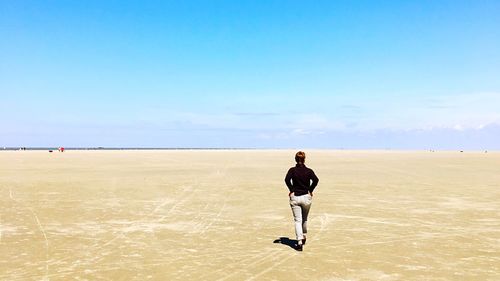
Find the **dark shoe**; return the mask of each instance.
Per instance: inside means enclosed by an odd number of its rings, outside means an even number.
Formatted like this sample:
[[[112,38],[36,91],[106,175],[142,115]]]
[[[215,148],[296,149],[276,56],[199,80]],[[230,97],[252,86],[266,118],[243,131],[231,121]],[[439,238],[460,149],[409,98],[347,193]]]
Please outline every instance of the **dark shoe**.
[[[306,243],[306,238],[302,239],[302,245],[305,245]]]
[[[296,248],[297,251],[303,251],[303,245],[297,245]]]

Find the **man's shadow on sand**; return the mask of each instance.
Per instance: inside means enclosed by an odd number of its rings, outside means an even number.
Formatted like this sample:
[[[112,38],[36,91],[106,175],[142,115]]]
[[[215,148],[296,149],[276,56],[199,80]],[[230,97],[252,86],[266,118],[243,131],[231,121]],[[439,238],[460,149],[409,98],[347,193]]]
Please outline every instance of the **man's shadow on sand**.
[[[292,239],[287,238],[289,237],[281,237],[273,241],[273,243],[279,243],[290,247],[295,250],[298,250],[298,240]]]

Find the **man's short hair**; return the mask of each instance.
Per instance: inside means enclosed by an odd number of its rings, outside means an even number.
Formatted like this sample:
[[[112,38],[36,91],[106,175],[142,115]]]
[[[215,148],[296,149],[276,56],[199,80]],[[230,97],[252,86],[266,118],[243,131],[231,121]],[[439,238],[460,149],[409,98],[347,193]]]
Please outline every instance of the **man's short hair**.
[[[304,152],[302,151],[298,151],[295,156],[295,161],[298,163],[304,163],[305,161],[306,156]]]

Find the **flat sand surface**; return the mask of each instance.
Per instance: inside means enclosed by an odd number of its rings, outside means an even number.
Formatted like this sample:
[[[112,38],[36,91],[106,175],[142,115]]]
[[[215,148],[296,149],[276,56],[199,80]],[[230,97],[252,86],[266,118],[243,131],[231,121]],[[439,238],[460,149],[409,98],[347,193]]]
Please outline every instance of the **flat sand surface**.
[[[308,241],[303,252],[294,251],[285,238],[295,239],[292,216],[283,179],[289,167],[293,166],[294,151],[282,150],[164,151],[67,151],[63,153],[42,151],[0,151],[0,280],[449,280],[500,280],[500,153],[458,152],[327,151],[315,150],[307,151],[307,163],[321,179],[314,196],[310,215]],[[274,243],[281,238],[284,243]]]

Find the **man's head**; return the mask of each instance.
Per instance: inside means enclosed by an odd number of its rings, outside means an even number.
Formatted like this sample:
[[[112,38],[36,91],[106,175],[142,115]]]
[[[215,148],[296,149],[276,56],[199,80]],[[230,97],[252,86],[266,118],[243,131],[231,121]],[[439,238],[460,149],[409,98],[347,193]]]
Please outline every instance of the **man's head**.
[[[295,156],[295,160],[297,163],[298,164],[304,164],[305,162],[305,158],[306,156],[304,152],[302,151],[298,151]]]

